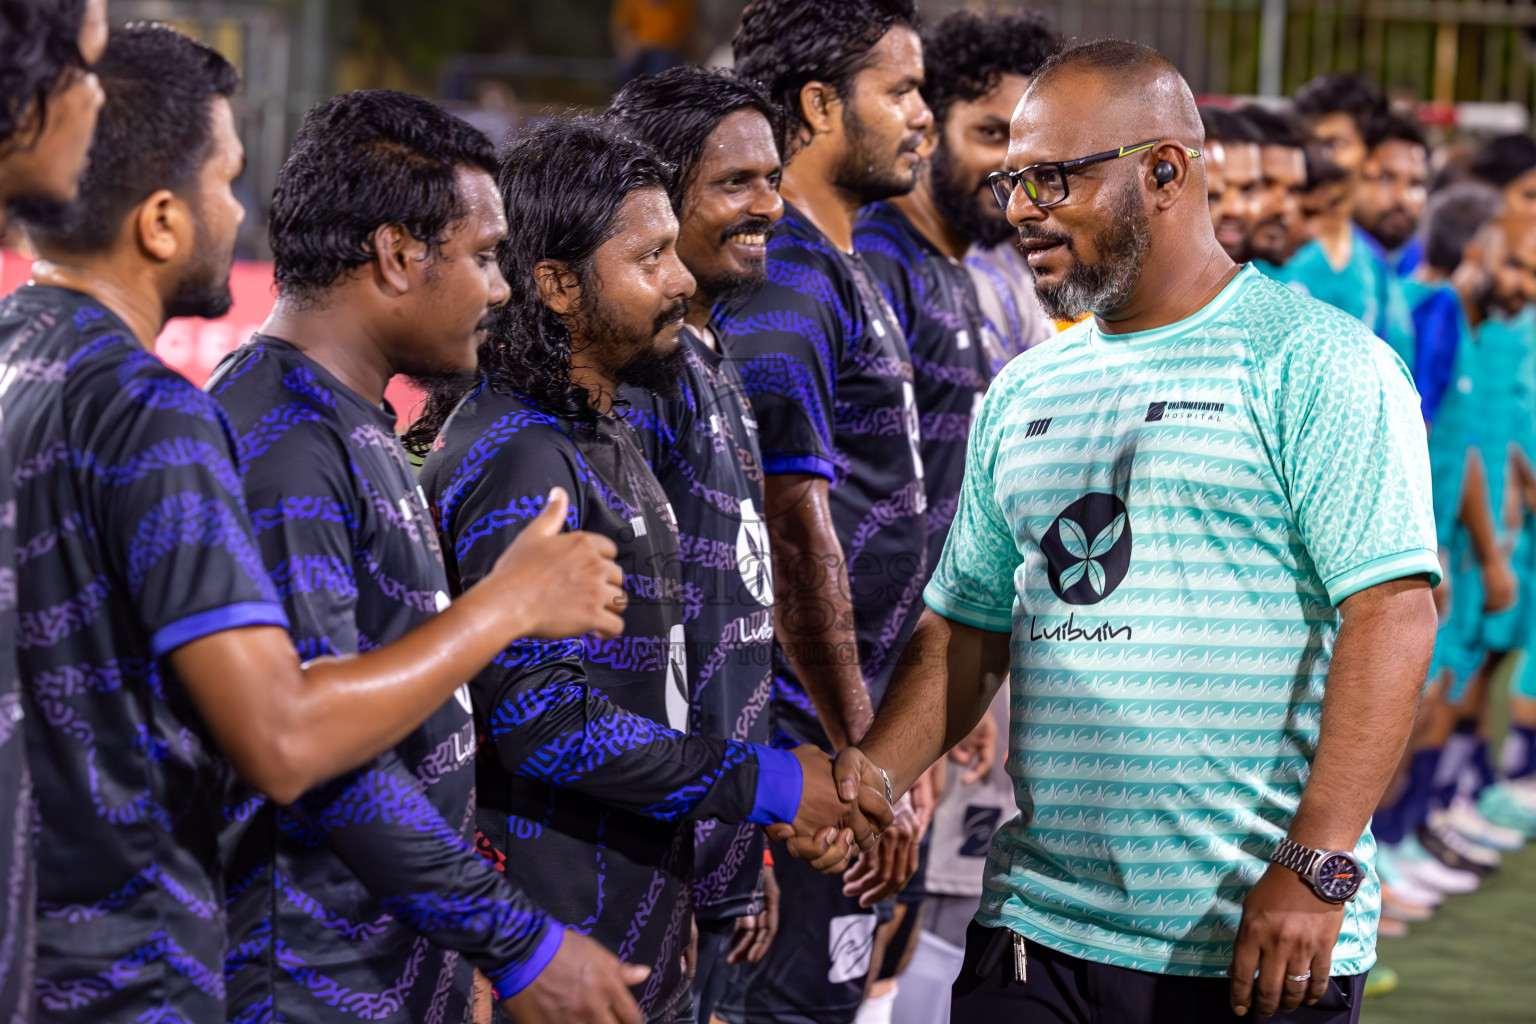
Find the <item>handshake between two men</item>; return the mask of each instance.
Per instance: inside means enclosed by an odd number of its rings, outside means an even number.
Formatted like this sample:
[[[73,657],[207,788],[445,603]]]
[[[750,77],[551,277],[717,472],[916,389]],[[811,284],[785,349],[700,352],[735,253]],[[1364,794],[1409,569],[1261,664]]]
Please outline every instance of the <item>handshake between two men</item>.
[[[799,809],[793,821],[766,827],[768,838],[785,843],[788,854],[807,861],[825,875],[846,870],[857,852],[860,859],[845,878],[844,895],[857,898],[866,907],[895,895],[913,875],[918,867],[919,845],[925,824],[921,797],[915,786],[913,798],[894,799],[887,775],[867,759],[841,760],[835,777],[833,759],[814,745],[803,744],[792,751],[801,764],[803,782]]]

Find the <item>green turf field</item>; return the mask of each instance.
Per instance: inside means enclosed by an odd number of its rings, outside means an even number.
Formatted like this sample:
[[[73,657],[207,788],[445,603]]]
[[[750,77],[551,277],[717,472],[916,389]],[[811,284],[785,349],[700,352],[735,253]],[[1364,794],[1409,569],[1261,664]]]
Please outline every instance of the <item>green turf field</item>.
[[[1366,1001],[1361,1024],[1536,1024],[1536,841],[1518,852],[1506,857],[1503,869],[1487,879],[1475,894],[1450,898],[1429,923],[1411,925],[1407,938],[1381,942],[1379,963],[1394,968],[1402,978],[1398,990]],[[1494,674],[1490,704],[1494,721],[1491,735],[1502,736],[1511,662]]]
[[[1504,869],[1487,879],[1475,894],[1451,898],[1430,922],[1412,925],[1406,939],[1384,941],[1380,947],[1380,963],[1394,968],[1401,977],[1401,986],[1394,992],[1367,1000],[1362,1016],[1362,1024],[1530,1024],[1536,1021],[1536,843],[1506,858]]]

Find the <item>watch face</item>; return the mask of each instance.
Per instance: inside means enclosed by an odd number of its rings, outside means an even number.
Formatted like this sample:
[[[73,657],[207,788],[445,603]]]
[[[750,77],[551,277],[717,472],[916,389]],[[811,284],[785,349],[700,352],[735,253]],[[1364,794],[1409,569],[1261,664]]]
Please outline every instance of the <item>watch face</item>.
[[[1364,880],[1363,870],[1352,858],[1338,854],[1334,854],[1325,858],[1319,866],[1316,873],[1318,887],[1324,897],[1337,902],[1343,902],[1349,899],[1358,891]]]

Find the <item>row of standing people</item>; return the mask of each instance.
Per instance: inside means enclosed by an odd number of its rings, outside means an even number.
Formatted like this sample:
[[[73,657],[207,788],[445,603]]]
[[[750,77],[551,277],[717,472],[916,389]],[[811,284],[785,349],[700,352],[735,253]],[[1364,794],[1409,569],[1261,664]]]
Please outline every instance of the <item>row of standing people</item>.
[[[1299,91],[1289,110],[1205,108],[1210,210],[1218,237],[1233,259],[1249,259],[1272,277],[1358,317],[1392,348],[1414,377],[1427,429],[1437,538],[1446,579],[1435,592],[1442,622],[1412,743],[1372,827],[1381,847],[1376,865],[1383,879],[1383,936],[1405,935],[1409,924],[1428,920],[1447,896],[1469,892],[1536,831],[1536,689],[1523,652],[1531,641],[1532,466],[1536,395],[1536,146],[1526,134],[1499,136],[1468,146],[1435,147],[1411,111],[1393,108],[1379,91],[1356,75],[1322,76]],[[1501,666],[1509,673],[1508,730],[1503,737],[1489,735],[1495,712],[1490,684]],[[1396,977],[1378,969],[1376,984],[1390,988]],[[1501,765],[1489,751],[1502,741]]]

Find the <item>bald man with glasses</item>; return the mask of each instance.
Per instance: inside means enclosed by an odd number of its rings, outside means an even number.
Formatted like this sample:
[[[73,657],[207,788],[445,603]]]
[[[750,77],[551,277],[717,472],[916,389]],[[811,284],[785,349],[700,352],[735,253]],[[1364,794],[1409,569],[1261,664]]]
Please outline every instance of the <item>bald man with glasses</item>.
[[[1010,768],[1019,812],[993,839],[982,902],[954,991],[951,1021],[1201,1024],[1255,1013],[1298,1024],[1354,1023],[1373,954],[1380,897],[1367,822],[1405,746],[1436,625],[1429,587],[1438,577],[1423,425],[1404,366],[1357,321],[1232,262],[1216,240],[1206,206],[1201,121],[1186,83],[1162,56],[1139,44],[1104,40],[1062,52],[1041,67],[1015,114],[1005,174],[993,178],[1051,315],[1095,315],[1009,363],[988,391],[970,441],[960,509],[925,600],[927,608],[871,730],[835,766],[848,781],[875,767],[888,773],[897,794],[973,727],[1005,679],[1011,682]]]

